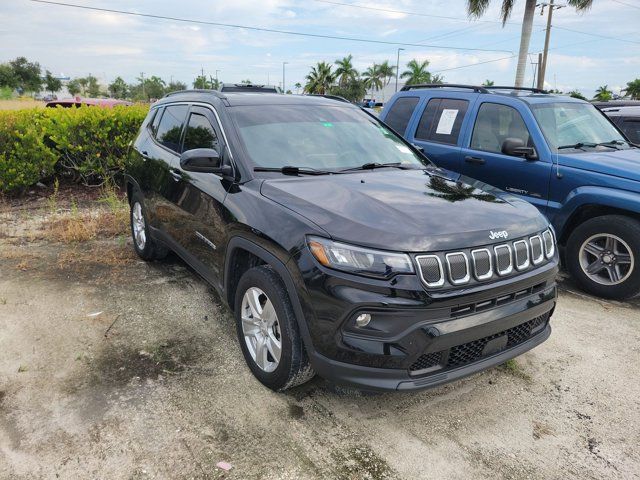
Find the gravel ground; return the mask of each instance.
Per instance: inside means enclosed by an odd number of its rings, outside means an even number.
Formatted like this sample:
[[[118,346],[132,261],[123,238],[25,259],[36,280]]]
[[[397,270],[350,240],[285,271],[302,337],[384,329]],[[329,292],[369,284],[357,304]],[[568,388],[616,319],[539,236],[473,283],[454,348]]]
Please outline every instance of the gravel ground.
[[[495,478],[569,479],[640,478],[640,302],[616,303],[579,295],[567,281],[563,282],[550,340],[508,364],[436,389],[418,393],[369,395],[334,388],[319,379],[285,394],[272,393],[253,378],[242,359],[232,318],[209,287],[177,258],[149,264],[137,260],[127,240],[98,240],[72,245],[34,240],[28,234],[40,220],[37,213],[5,209],[0,218],[0,384],[0,478],[107,478],[111,479],[186,478],[272,479]],[[233,465],[229,472],[215,466],[222,461]]]

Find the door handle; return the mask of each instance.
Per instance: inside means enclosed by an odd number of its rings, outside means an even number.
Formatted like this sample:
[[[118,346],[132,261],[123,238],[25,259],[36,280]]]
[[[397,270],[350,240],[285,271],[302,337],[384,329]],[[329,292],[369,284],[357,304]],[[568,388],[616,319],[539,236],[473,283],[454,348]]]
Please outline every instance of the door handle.
[[[176,170],[172,169],[171,168],[169,172],[174,180],[174,181],[178,182],[182,180],[182,176],[180,172]]]
[[[486,163],[484,159],[479,157],[469,156],[467,156],[464,158],[465,162],[473,164],[482,165]]]

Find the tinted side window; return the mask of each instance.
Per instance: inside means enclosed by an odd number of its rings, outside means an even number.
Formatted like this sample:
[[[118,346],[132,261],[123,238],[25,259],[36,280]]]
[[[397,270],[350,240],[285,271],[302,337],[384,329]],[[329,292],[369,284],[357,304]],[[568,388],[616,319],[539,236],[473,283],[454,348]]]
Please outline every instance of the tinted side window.
[[[527,128],[519,112],[513,108],[505,105],[490,103],[483,103],[479,110],[473,132],[470,148],[483,151],[501,153],[503,141],[509,138],[517,138],[522,140],[525,145],[531,145],[530,136]]]
[[[640,118],[625,118],[623,122],[619,126],[631,142],[636,143],[636,144],[640,143]]]
[[[218,137],[210,122],[205,115],[197,113],[191,113],[185,132],[184,141],[184,146],[183,151],[199,148],[211,148],[219,151]]]
[[[453,145],[457,144],[462,124],[468,108],[469,103],[467,100],[449,99],[431,99],[428,104],[421,118],[415,135],[417,139]]]
[[[385,123],[401,135],[404,135],[406,129],[412,114],[419,100],[419,97],[403,97],[394,102],[385,118]]]
[[[165,108],[156,132],[156,138],[158,142],[170,149],[180,154],[180,143],[182,127],[188,110],[188,105],[172,105]]]
[[[154,117],[149,127],[151,131],[154,136],[157,134],[158,128],[162,114],[162,108],[157,108]]]

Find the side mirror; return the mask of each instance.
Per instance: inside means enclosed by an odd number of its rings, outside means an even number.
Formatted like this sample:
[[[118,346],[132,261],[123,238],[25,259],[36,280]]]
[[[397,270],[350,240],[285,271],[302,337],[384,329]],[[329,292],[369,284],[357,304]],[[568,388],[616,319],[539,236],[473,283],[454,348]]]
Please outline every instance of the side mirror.
[[[184,151],[180,157],[180,165],[183,170],[192,172],[207,173],[211,173],[221,175],[232,175],[232,168],[228,165],[222,165],[222,159],[219,153],[215,149],[200,148]]]
[[[503,143],[501,150],[503,154],[513,156],[522,157],[528,160],[537,160],[538,158],[535,148],[526,146],[525,145],[523,140],[519,138],[506,138]]]

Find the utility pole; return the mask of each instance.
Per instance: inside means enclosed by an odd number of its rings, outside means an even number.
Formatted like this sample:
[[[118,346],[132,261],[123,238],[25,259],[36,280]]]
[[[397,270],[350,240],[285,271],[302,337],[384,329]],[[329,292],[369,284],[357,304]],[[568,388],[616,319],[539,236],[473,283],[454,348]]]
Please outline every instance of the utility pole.
[[[400,51],[402,50],[406,50],[403,48],[398,48],[397,51],[397,59],[395,81],[395,91],[397,94],[398,88],[398,83],[399,67],[399,63]]]
[[[143,97],[146,97],[145,93],[144,78],[144,72],[141,72],[141,79],[142,93]]]
[[[559,9],[564,7],[566,5],[554,5],[554,0],[549,0],[549,2],[540,3],[542,16],[544,13],[544,8],[548,7],[547,25],[545,35],[544,51],[542,57],[542,62],[539,66],[538,71],[538,75],[537,88],[544,89],[544,83],[547,65],[550,37],[552,22],[552,18],[554,9]]]
[[[283,62],[282,65],[282,89],[283,93],[286,93],[285,74],[285,65],[289,63],[287,62]]]

